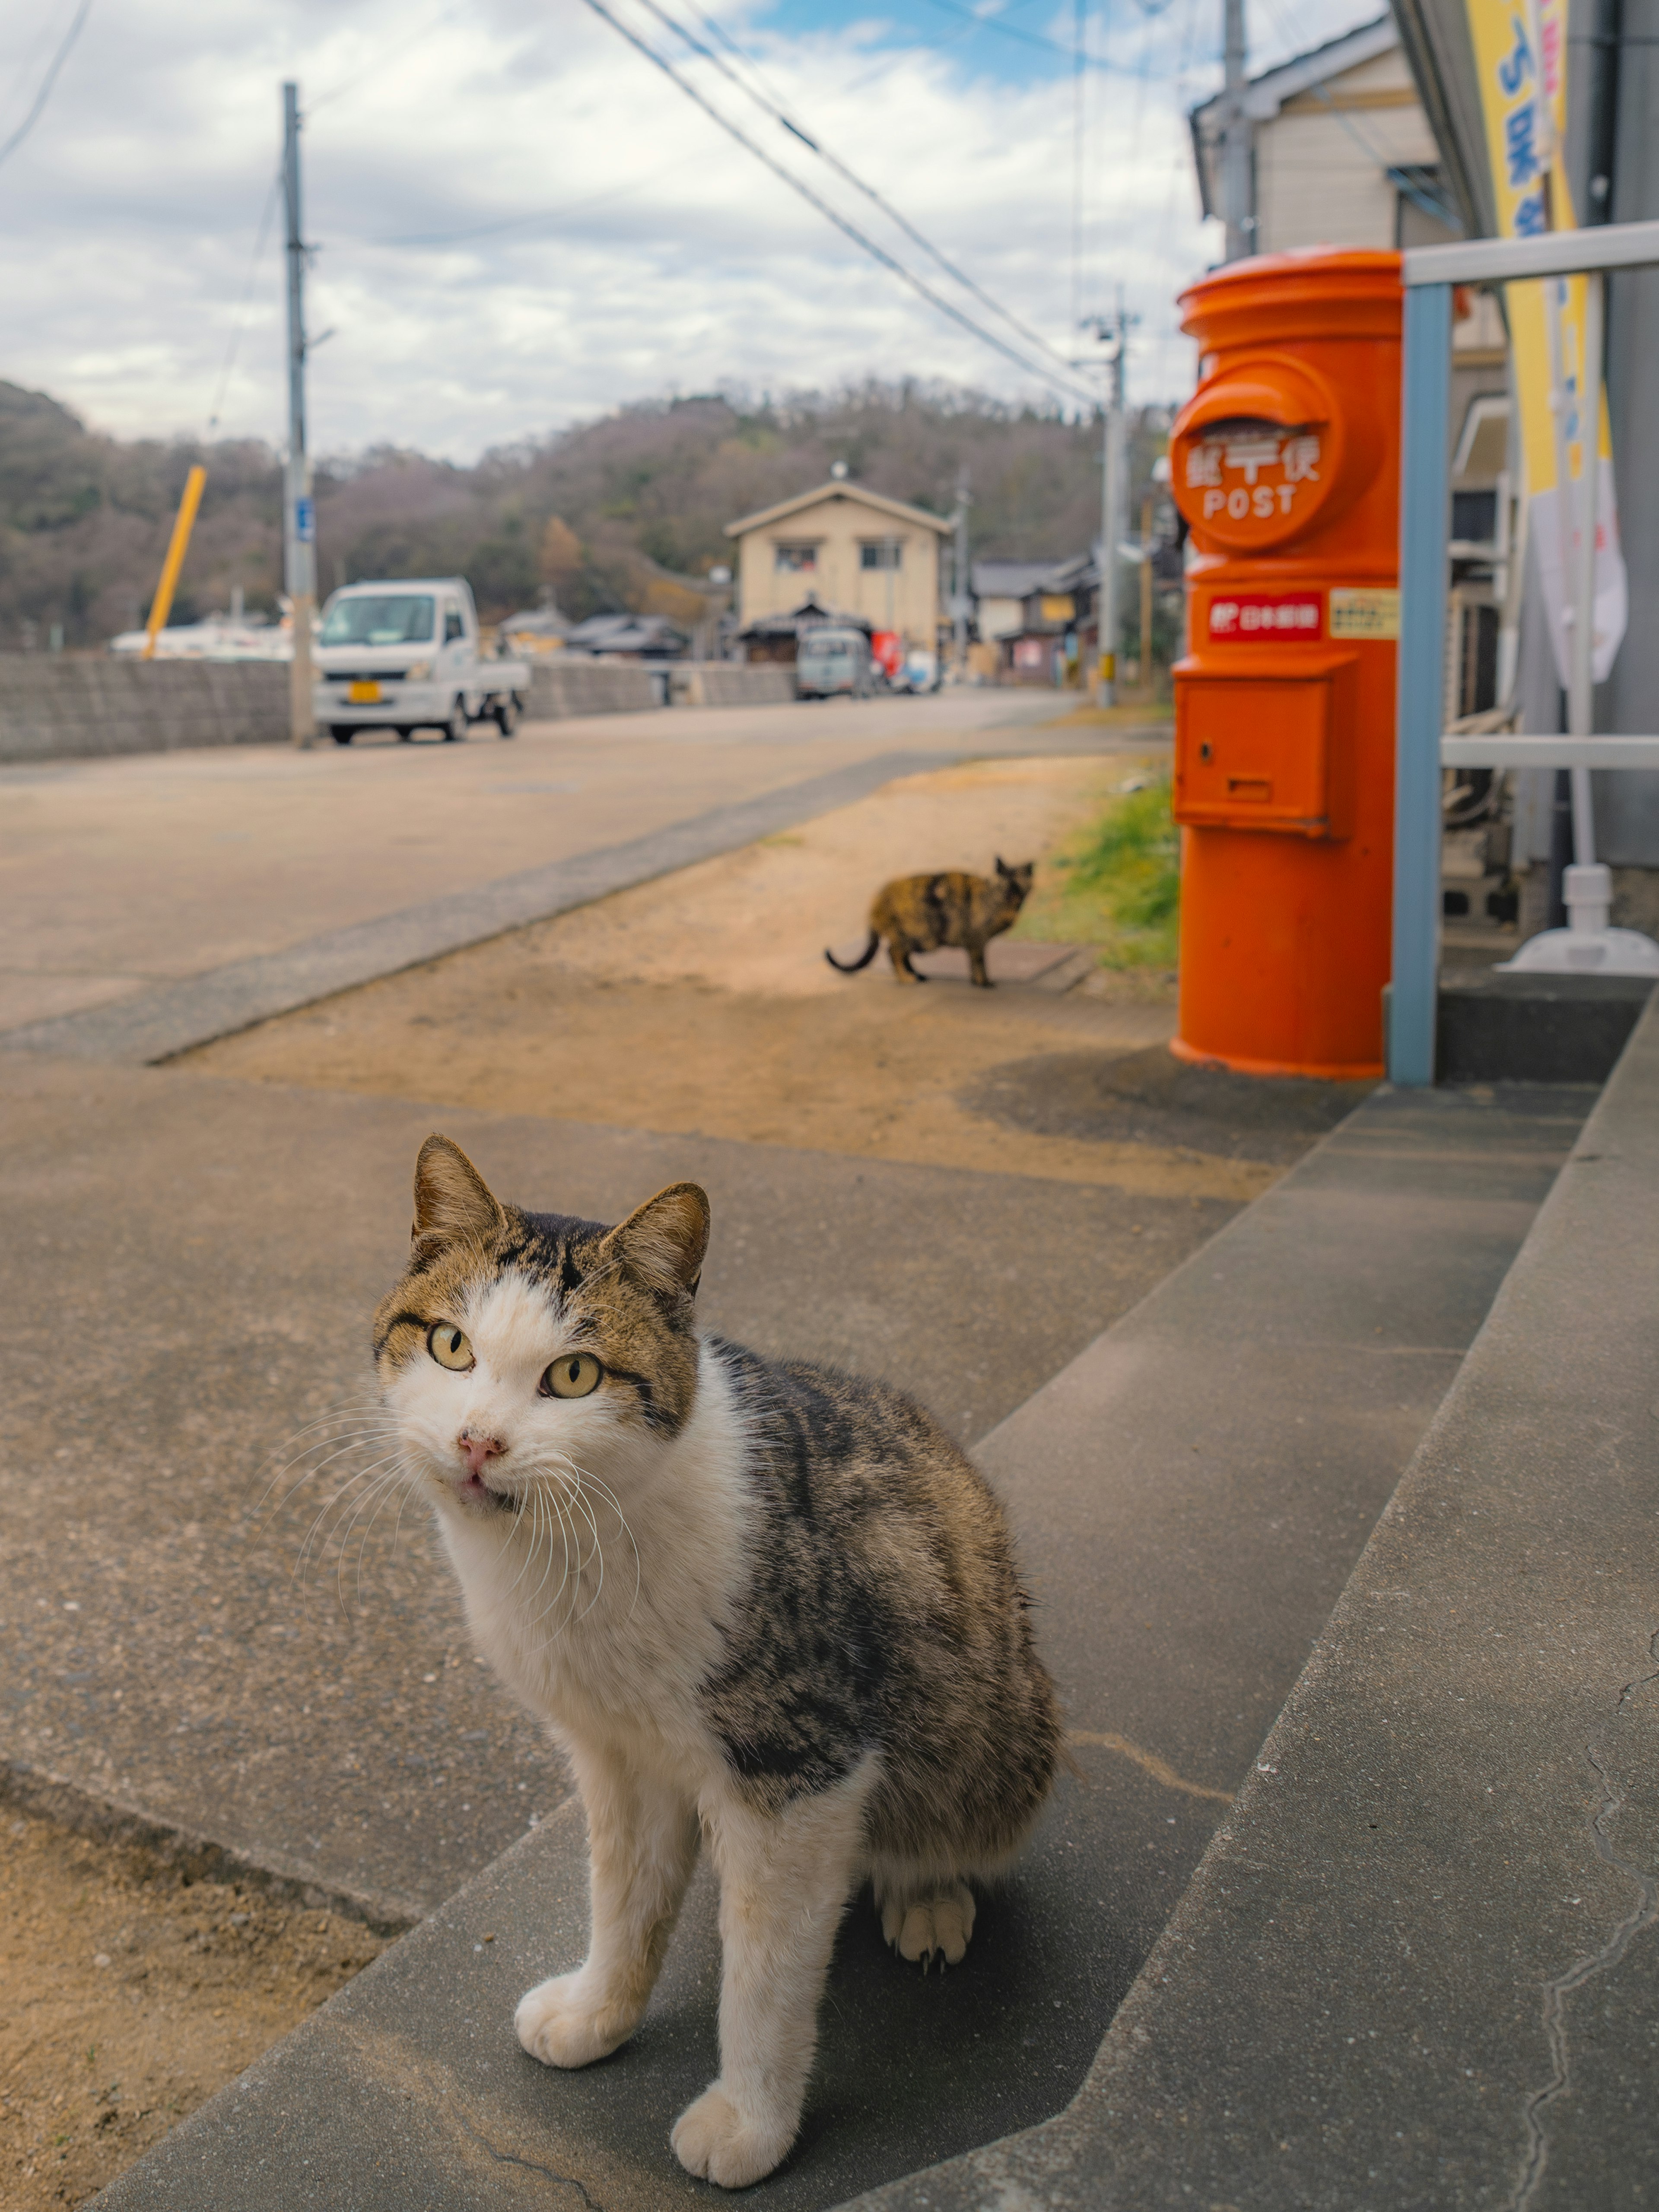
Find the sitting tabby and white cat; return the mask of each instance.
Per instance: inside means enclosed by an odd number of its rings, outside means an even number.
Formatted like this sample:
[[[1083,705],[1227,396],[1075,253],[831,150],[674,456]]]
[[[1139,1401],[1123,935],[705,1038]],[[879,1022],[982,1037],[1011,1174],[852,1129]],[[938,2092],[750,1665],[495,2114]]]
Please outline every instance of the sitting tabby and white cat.
[[[969,1882],[997,1877],[1021,1848],[1049,1789],[1061,1736],[1054,1689],[1035,1651],[1005,1516],[978,1472],[920,1406],[894,1389],[805,1363],[771,1361],[696,1329],[692,1305],[710,1228],[706,1195],[690,1182],[667,1188],[616,1228],[499,1204],[459,1148],[433,1135],[418,1155],[410,1265],[374,1319],[377,1365],[407,1456],[431,1495],[479,1649],[568,1754],[587,1813],[592,1933],[586,1964],[529,1990],[515,2015],[520,2043],[547,2064],[579,2068],[616,2050],[641,2020],[702,1840],[720,1877],[720,2076],[678,2119],[672,2144],[690,2172],[737,2188],[772,2172],[795,2139],[815,2047],[817,2009],[842,1908],[868,1878],[888,1941],[908,1960],[962,1959],[976,1909]]]
[[[898,981],[927,981],[911,965],[912,955],[951,945],[968,951],[972,983],[991,988],[984,950],[992,939],[1013,927],[1034,881],[1035,862],[1010,866],[997,857],[994,879],[957,870],[898,878],[884,886],[869,909],[867,943],[859,957],[844,963],[826,948],[824,958],[841,973],[854,974],[868,965],[884,939]]]

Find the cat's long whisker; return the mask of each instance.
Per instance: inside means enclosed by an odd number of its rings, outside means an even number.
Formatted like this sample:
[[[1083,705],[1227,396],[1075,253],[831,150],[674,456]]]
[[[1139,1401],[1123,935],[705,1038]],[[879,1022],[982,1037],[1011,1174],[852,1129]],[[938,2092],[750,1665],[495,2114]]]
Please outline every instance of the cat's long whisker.
[[[294,1431],[274,1445],[265,1463],[268,1467],[277,1453],[286,1451],[289,1454],[270,1480],[279,1480],[283,1472],[322,1440],[312,1432],[349,1424],[368,1423],[390,1429],[396,1424],[382,1401],[366,1401],[337,1407]]]
[[[353,1432],[343,1437],[317,1439],[276,1472],[252,1510],[257,1512],[275,1487],[298,1462],[326,1443],[337,1446],[324,1459],[301,1473],[271,1506],[261,1531],[277,1516],[302,1486],[319,1474],[327,1466],[363,1443],[370,1443],[398,1436],[397,1425],[388,1422]]]
[[[350,1517],[337,1533],[338,1553],[337,1565],[337,1594],[343,1610],[346,1602],[343,1586],[345,1559],[352,1529],[372,1501],[374,1505],[360,1541],[357,1571],[357,1596],[361,1605],[361,1579],[364,1545],[374,1521],[391,1489],[404,1479],[404,1455],[400,1449],[390,1458],[389,1472],[376,1481],[357,1504]]]
[[[627,1538],[634,1554],[636,1574],[635,1587],[628,1617],[631,1620],[641,1594],[642,1573],[642,1565],[638,1546],[616,1493],[602,1479],[590,1471],[575,1469],[578,1481],[592,1486],[615,1514],[621,1531]]]
[[[550,1504],[558,1516],[561,1533],[564,1539],[564,1574],[548,1610],[556,1604],[569,1577],[569,1540],[564,1526],[563,1516],[559,1510],[556,1500],[552,1499],[538,1487],[537,1496],[544,1507]],[[540,1597],[552,1571],[553,1557],[550,1527],[549,1532],[549,1559],[541,1583],[527,1601],[533,1607]],[[544,1618],[544,1613],[536,1618]]]
[[[356,1603],[361,1611],[363,1602],[362,1583],[367,1543],[376,1520],[393,1487],[402,1486],[403,1494],[399,1505],[398,1522],[410,1491],[410,1480],[416,1471],[401,1457],[382,1485],[380,1497],[361,1534],[355,1580]],[[394,1547],[398,1523],[394,1522],[393,1539]]]
[[[375,1477],[357,1499],[349,1517],[331,1531],[327,1544],[319,1549],[316,1564],[320,1571],[328,1545],[335,1547],[337,1555],[336,1575],[337,1601],[341,1610],[345,1611],[347,1603],[343,1586],[343,1572],[351,1534],[363,1513],[372,1506],[375,1511],[393,1486],[402,1480],[400,1468],[394,1464],[387,1473]]]
[[[546,1607],[533,1617],[531,1626],[538,1626],[556,1610],[570,1581],[572,1531],[558,1499],[552,1492],[538,1487],[537,1494],[544,1510],[556,1518],[564,1548],[564,1570],[558,1587]],[[561,1633],[564,1624],[561,1623],[538,1649],[544,1649]],[[533,1605],[545,1586],[546,1575],[529,1602]],[[550,1558],[548,1573],[551,1571],[552,1562],[550,1525]],[[580,1565],[578,1570],[578,1589],[580,1586]]]
[[[535,1522],[532,1516],[532,1540],[518,1572],[505,1595],[510,1600],[533,1562],[535,1549],[534,1540]],[[535,1493],[533,1490],[520,1494],[514,1522],[504,1541],[510,1543],[517,1534],[523,1518],[526,1499],[534,1500]]]
[[[362,1492],[356,1500],[357,1510],[377,1492],[381,1482],[390,1479],[368,1469],[356,1476],[328,1501],[312,1524],[295,1565],[293,1580],[307,1590],[309,1603],[310,1577],[313,1569],[320,1569],[324,1557],[338,1530],[325,1528],[328,1515],[353,1498],[354,1492]]]
[[[635,1586],[628,1616],[630,1620],[640,1597],[642,1583],[642,1565],[638,1546],[616,1492],[598,1474],[580,1467],[564,1455],[558,1455],[559,1464],[569,1470],[569,1480],[594,1529],[596,1553],[600,1555],[602,1587],[603,1577],[602,1544],[584,1492],[591,1487],[616,1516],[620,1532],[627,1537],[635,1561]],[[564,1484],[566,1479],[556,1465],[552,1469],[556,1479]]]
[[[308,1528],[296,1559],[292,1578],[295,1582],[302,1580],[313,1542],[329,1515],[340,1502],[349,1495],[355,1486],[368,1480],[378,1469],[399,1455],[394,1452],[350,1474],[319,1510]]]

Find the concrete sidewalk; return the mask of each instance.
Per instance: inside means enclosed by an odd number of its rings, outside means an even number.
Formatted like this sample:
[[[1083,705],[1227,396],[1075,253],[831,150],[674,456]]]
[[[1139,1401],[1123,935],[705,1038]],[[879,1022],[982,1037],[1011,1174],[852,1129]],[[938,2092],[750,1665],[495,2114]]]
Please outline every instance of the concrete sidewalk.
[[[988,1901],[965,1967],[926,1981],[885,1953],[866,1899],[855,1903],[841,1940],[823,2017],[823,2055],[799,2148],[757,2199],[808,2212],[1041,2120],[1073,2096],[1103,2033],[1186,1886],[1511,1261],[1589,1103],[1569,1093],[1379,1095],[987,1438],[981,1455],[1012,1498],[1036,1596],[1042,1645],[1060,1677],[1086,1781],[1066,1781],[1008,1891]],[[109,2208],[217,2209],[231,2184],[247,2206],[500,2207],[558,2198],[628,2212],[702,2197],[667,2149],[669,2123],[712,2075],[719,1960],[711,1885],[699,1881],[643,2030],[614,2060],[578,2075],[553,2075],[519,2051],[510,2026],[515,1996],[537,1977],[580,1960],[586,1922],[582,1824],[570,1805],[447,1904],[100,2198]]]
[[[955,2212],[993,2203],[1128,2211],[1223,2203],[1241,2212],[1411,2212],[1507,2206],[1510,2212],[1617,2212],[1654,2203],[1659,2187],[1659,1605],[1654,1571],[1659,1479],[1659,1007],[1650,1006],[1544,1208],[1443,1409],[1363,1558],[1222,1832],[1112,2027],[1082,2091],[1060,2119],[868,2198],[863,2212]]]

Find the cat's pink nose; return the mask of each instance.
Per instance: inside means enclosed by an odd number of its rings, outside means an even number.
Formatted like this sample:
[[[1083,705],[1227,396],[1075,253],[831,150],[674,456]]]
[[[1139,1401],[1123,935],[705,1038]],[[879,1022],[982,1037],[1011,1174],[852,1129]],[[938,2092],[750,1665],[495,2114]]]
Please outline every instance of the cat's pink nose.
[[[469,1429],[463,1429],[458,1437],[458,1444],[467,1463],[471,1477],[480,1478],[483,1467],[489,1458],[504,1454],[507,1446],[499,1439],[491,1436],[477,1434]]]

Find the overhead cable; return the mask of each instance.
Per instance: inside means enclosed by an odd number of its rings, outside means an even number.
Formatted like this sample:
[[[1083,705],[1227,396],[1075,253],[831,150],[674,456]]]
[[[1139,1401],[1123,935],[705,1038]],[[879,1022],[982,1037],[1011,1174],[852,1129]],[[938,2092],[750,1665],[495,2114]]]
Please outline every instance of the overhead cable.
[[[640,0],[641,3],[693,52],[709,62],[723,76],[886,216],[955,281],[1063,370],[1072,366],[1063,355],[988,293],[939,249],[875,188],[868,185],[817,139],[798,123],[769,95],[748,85],[715,53],[664,10],[657,0]],[[697,4],[697,0],[686,0],[692,11],[724,43],[730,44]]]
[[[980,15],[975,9],[959,3],[959,0],[932,0],[932,4],[949,13],[969,19],[973,23],[1030,46],[1051,52],[1071,63],[1074,58],[1072,49],[1048,37],[1003,21],[995,15]],[[1090,53],[1084,58],[1085,66],[1113,74],[1133,75],[1133,70]]]
[[[216,429],[246,325],[247,313],[256,275],[263,257],[283,179],[281,165],[272,177],[262,211],[230,340],[207,422],[208,431]]]
[[[1096,398],[1081,386],[1027,358],[947,300],[772,156],[678,73],[678,68],[613,13],[605,0],[586,0],[586,4],[680,89],[731,137],[863,250],[933,307],[1024,371],[1075,400],[1093,407]]]
[[[76,41],[92,6],[92,0],[82,0],[45,75],[33,102],[21,124],[0,147],[0,164],[3,163],[25,141],[45,109],[58,75]]]

